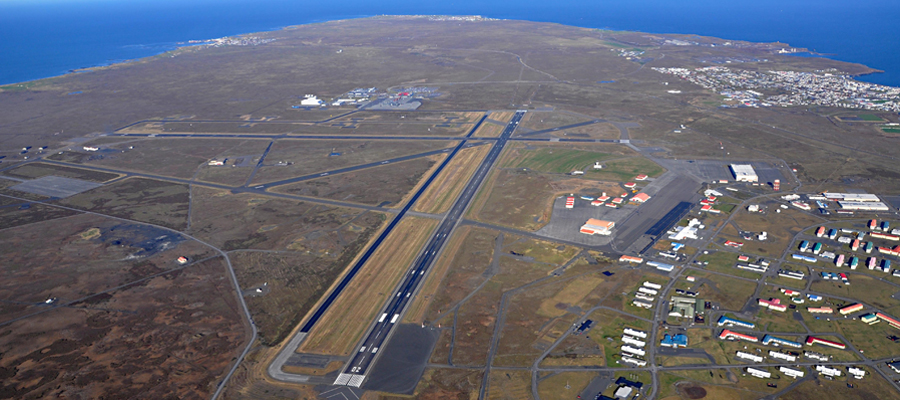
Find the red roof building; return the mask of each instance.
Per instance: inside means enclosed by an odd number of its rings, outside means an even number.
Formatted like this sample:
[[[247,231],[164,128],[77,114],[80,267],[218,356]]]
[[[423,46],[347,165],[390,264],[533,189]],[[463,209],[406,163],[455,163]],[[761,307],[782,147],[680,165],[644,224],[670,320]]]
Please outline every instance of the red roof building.
[[[842,343],[828,340],[819,338],[812,336],[808,336],[806,343],[807,346],[811,346],[815,344],[819,344],[828,346],[840,349],[845,349],[846,345]]]
[[[650,196],[645,193],[639,193],[634,196],[631,199],[632,202],[643,203],[649,200]]]
[[[604,235],[608,235],[611,233],[611,229],[615,226],[614,222],[591,218],[580,228],[580,232],[591,235],[597,234]]]
[[[892,327],[900,329],[900,321],[897,320],[886,315],[882,313],[879,312],[875,314],[876,317],[889,323]]]
[[[738,339],[753,342],[758,342],[759,340],[757,337],[749,335],[743,334],[725,329],[720,334],[718,337],[722,340]]]
[[[626,262],[635,263],[639,264],[643,262],[643,258],[630,256],[626,255],[622,255],[619,260],[621,262]]]
[[[772,299],[768,300],[762,299],[758,299],[758,305],[765,307],[772,310],[781,312],[785,312],[788,306],[780,304],[780,299]]]
[[[861,310],[864,309],[864,305],[860,303],[855,303],[857,304],[850,305],[839,309],[840,314],[845,315],[853,313]]]

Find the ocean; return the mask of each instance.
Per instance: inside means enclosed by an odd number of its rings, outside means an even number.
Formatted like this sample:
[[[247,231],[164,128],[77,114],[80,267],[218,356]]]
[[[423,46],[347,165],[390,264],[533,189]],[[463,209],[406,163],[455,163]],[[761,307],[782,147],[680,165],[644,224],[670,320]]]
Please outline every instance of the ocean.
[[[492,2],[480,0],[453,0],[437,3],[408,0],[337,0],[321,2],[289,0],[82,0],[0,0],[0,84],[15,83],[63,74],[72,69],[102,65],[153,55],[176,48],[178,43],[281,28],[285,26],[378,15],[419,14],[479,15],[495,18],[550,22],[584,27],[664,33],[682,33],[761,42],[781,41],[796,47],[805,47],[835,59],[860,63],[886,72],[862,76],[859,80],[900,87],[900,37],[894,24],[900,20],[900,0],[763,0],[735,2],[716,0],[531,0]]]

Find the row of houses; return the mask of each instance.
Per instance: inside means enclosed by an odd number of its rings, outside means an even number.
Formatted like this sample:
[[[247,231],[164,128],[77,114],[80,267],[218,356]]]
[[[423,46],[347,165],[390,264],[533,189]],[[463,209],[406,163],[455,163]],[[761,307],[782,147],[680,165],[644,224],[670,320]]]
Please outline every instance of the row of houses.
[[[648,336],[646,332],[630,328],[625,328],[621,337],[621,340],[624,344],[620,347],[621,353],[621,360],[626,363],[640,367],[644,367],[647,363],[643,358],[646,353],[644,349],[646,343],[645,341]]]

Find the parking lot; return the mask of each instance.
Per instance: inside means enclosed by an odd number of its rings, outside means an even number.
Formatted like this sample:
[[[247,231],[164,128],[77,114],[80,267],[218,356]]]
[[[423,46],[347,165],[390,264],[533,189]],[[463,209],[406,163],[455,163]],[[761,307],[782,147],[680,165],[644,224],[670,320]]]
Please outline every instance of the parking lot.
[[[64,198],[102,186],[103,184],[99,183],[69,178],[60,177],[51,175],[35,179],[19,184],[12,186],[11,189],[27,193],[59,198]]]

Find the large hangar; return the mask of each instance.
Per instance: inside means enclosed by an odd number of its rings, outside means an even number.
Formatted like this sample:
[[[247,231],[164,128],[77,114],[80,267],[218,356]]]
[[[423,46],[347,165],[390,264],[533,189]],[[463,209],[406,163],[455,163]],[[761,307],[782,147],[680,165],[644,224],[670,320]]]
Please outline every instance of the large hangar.
[[[730,167],[734,176],[735,180],[739,182],[758,182],[759,180],[758,176],[752,166],[748,164],[731,164]]]

